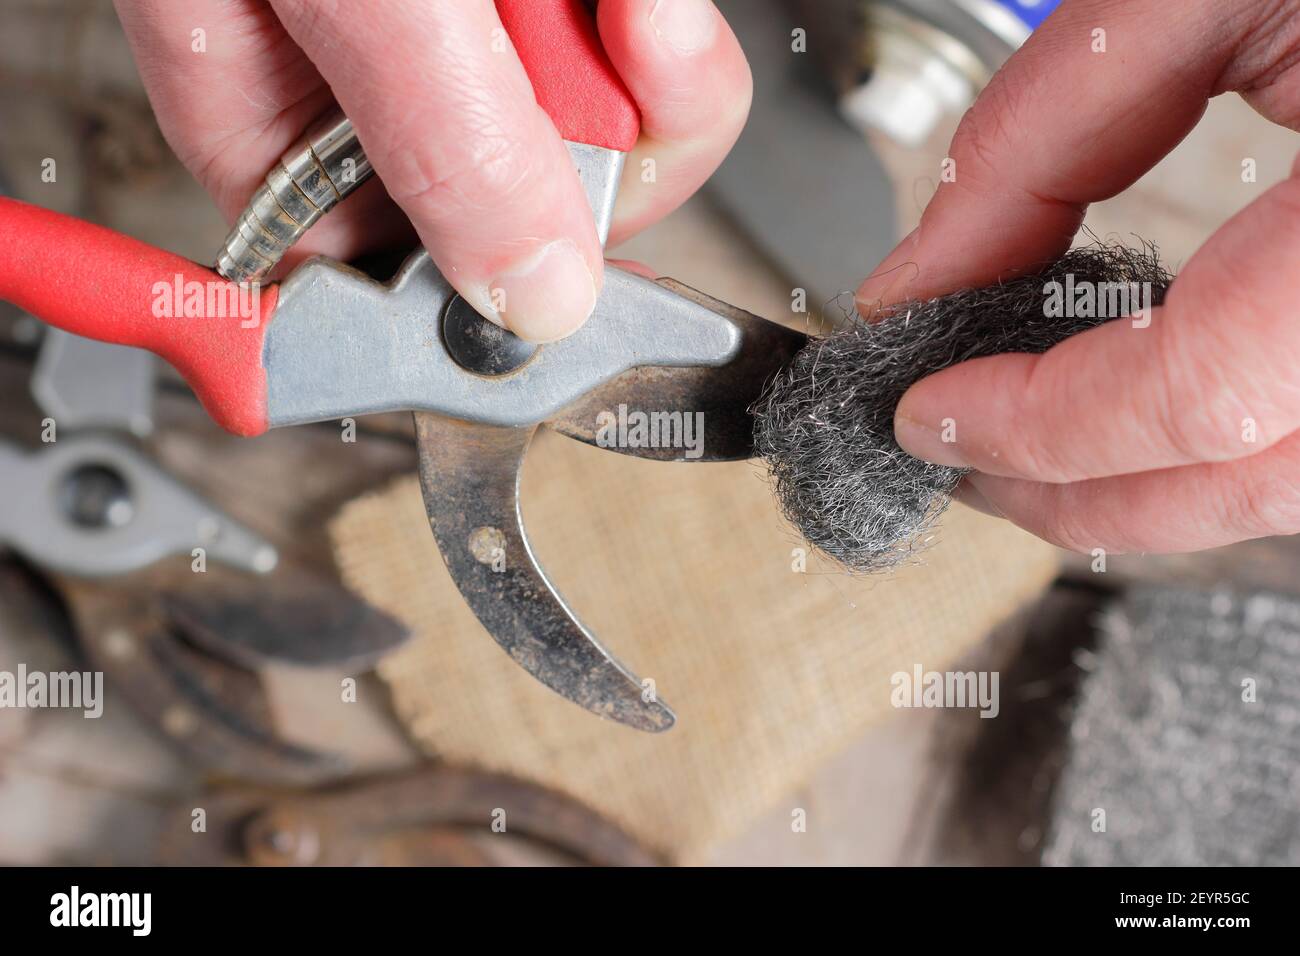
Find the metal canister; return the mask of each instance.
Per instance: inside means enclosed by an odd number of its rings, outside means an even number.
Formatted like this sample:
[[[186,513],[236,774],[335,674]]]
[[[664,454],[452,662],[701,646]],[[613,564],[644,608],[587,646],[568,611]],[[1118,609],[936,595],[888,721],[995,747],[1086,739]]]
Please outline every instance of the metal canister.
[[[1061,0],[870,0],[860,8],[865,21],[856,58],[861,69],[855,82],[842,91],[841,110],[849,121],[864,131],[879,131],[908,147],[922,144],[945,117],[965,110],[992,75],[1059,4]]]

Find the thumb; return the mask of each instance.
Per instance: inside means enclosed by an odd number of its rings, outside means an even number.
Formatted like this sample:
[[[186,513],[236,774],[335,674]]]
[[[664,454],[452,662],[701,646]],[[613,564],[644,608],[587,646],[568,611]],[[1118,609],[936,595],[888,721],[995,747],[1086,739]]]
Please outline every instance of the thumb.
[[[389,0],[381,5],[324,5],[302,0],[271,0],[286,29],[317,66],[355,126],[368,157],[387,190],[411,220],[427,250],[450,284],[483,315],[530,341],[550,341],[574,332],[593,311],[602,281],[603,254],[589,206],[567,150],[550,119],[536,103],[529,79],[506,35],[490,0]]]

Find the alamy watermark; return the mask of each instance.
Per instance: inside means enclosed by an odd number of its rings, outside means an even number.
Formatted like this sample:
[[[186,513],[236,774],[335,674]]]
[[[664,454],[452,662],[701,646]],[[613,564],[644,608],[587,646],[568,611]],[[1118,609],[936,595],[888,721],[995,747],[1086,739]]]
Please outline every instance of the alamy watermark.
[[[955,709],[970,708],[980,710],[980,718],[995,718],[1000,711],[999,694],[999,671],[924,671],[920,664],[915,664],[912,672],[898,671],[891,676],[891,705],[897,708],[932,708]]]
[[[24,709],[28,708],[81,709],[85,718],[98,719],[103,714],[103,672],[58,672],[28,671],[26,664],[19,664],[17,671],[0,670],[0,708]]]
[[[683,457],[692,460],[699,459],[704,453],[704,412],[629,410],[626,404],[619,404],[617,411],[600,411],[596,418],[597,429],[596,444],[603,448],[683,448]]]
[[[152,894],[148,892],[111,893],[105,892],[83,892],[78,885],[72,885],[67,893],[55,893],[50,899],[50,926],[58,928],[88,927],[93,928],[114,927],[127,928],[137,937],[151,935]]]
[[[178,272],[170,281],[158,281],[152,287],[152,314],[157,318],[240,319],[240,328],[255,328],[261,324],[260,297],[260,286],[252,283],[188,280]]]
[[[1044,316],[1048,318],[1094,318],[1111,319],[1126,316],[1132,318],[1135,329],[1150,326],[1153,295],[1152,284],[1148,282],[1124,282],[1079,280],[1071,273],[1067,273],[1062,281],[1053,279],[1044,284]]]

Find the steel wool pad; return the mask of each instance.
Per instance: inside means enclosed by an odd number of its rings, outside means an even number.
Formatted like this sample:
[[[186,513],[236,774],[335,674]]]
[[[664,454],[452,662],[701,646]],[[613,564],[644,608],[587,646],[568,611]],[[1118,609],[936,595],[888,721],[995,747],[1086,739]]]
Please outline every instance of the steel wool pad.
[[[896,407],[908,387],[925,376],[968,359],[1009,352],[1042,353],[1067,338],[1109,320],[1161,304],[1172,279],[1153,247],[1099,243],[1074,249],[1046,269],[986,287],[898,305],[869,320],[855,316],[847,328],[813,340],[772,380],[755,406],[755,453],[765,459],[782,512],[810,543],[850,571],[873,572],[894,568],[914,553],[945,508],[965,470],[922,462],[905,453],[895,440],[893,424]]]

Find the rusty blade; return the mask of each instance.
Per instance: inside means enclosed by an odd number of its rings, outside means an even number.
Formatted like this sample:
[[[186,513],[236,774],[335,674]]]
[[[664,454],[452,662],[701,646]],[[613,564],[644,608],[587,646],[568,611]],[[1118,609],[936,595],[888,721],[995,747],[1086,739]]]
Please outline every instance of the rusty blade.
[[[94,670],[102,671],[147,722],[160,728],[170,742],[205,768],[229,777],[267,783],[315,784],[347,774],[352,768],[344,755],[305,748],[284,739],[279,733],[259,673],[231,662],[230,655],[213,656],[182,625],[169,617],[162,595],[180,588],[188,578],[191,587],[203,588],[187,559],[174,558],[133,574],[106,579],[81,579],[59,575],[54,581],[70,607],[79,643]]]
[[[421,487],[432,530],[453,581],[486,630],[518,664],[554,691],[596,714],[651,733],[669,729],[676,720],[671,710],[644,690],[638,678],[615,658],[580,623],[538,565],[525,534],[519,506],[519,469],[537,426],[518,428],[483,425],[426,413],[414,413]]]
[[[807,342],[807,336],[708,296],[671,279],[660,279],[657,283],[724,316],[741,330],[741,345],[737,356],[725,366],[688,368],[644,367],[631,369],[590,392],[546,423],[556,430],[579,441],[638,457],[662,460],[730,461],[747,459],[752,456],[753,422],[749,410],[773,375]],[[659,440],[648,443],[637,439],[623,423],[639,421],[656,423]],[[661,440],[663,428],[697,440],[690,442]]]
[[[565,860],[600,866],[658,866],[664,862],[602,816],[565,794],[522,780],[474,769],[443,764],[392,776],[308,792],[219,787],[202,794],[209,829],[202,839],[195,839],[190,801],[173,812],[163,829],[158,860],[165,865],[349,866],[372,865],[426,866],[502,865],[511,859],[479,836],[488,822],[504,814],[512,838],[562,855]]]
[[[301,667],[367,668],[409,639],[409,631],[394,618],[374,608],[344,588],[342,584],[286,560],[272,574],[259,579],[232,569],[209,567],[200,588],[187,581],[163,590],[159,599],[166,612],[197,646],[237,666],[255,669],[279,662]]]

